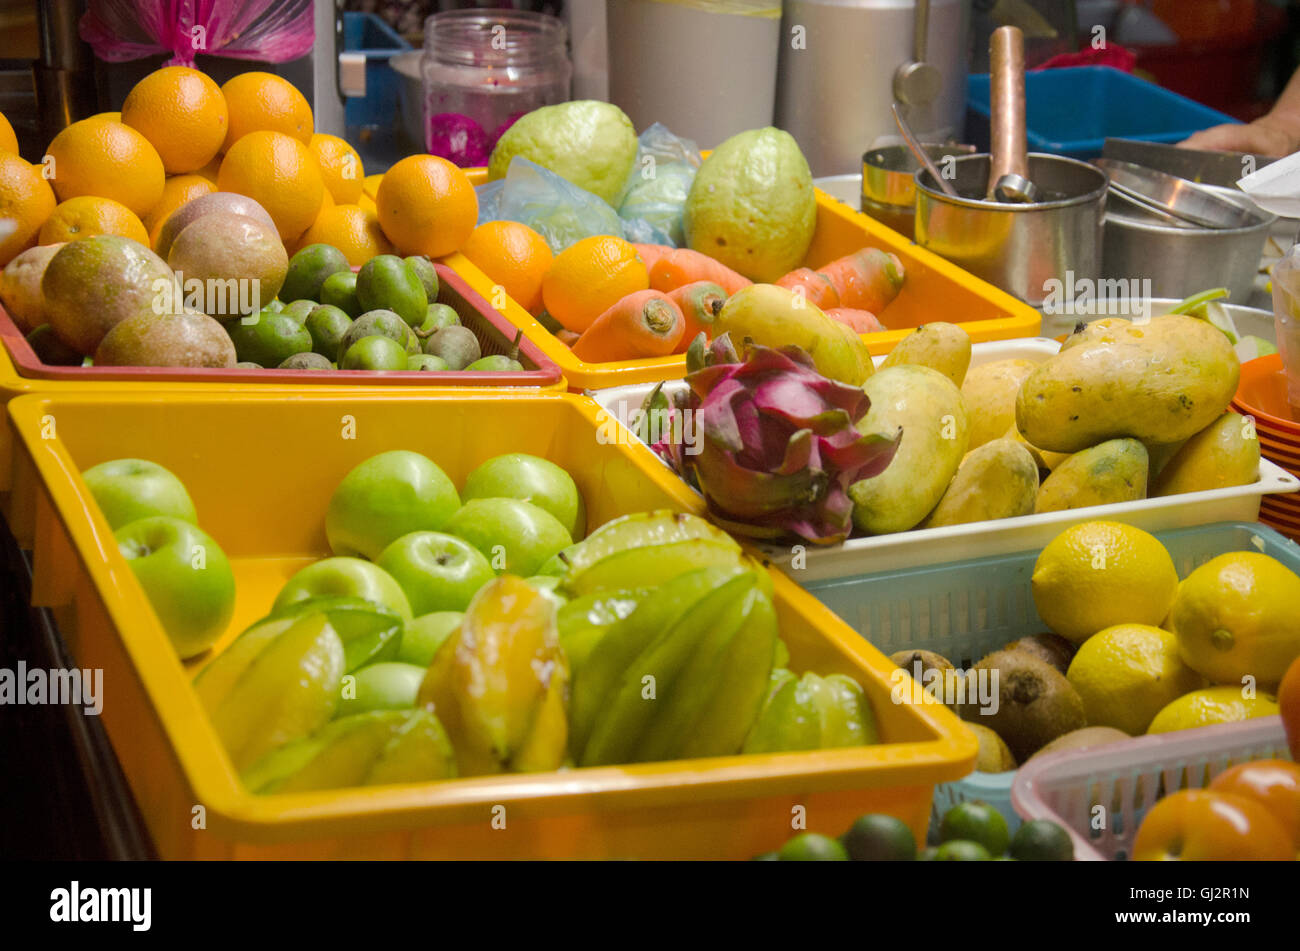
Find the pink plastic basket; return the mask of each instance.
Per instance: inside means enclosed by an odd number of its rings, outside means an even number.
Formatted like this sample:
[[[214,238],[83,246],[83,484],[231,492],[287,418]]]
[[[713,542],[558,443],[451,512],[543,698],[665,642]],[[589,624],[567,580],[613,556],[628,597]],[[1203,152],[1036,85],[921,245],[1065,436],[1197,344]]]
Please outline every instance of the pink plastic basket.
[[[1024,819],[1048,819],[1065,827],[1074,842],[1076,860],[1091,861],[1121,860],[1130,857],[1136,832],[1148,810],[1160,797],[1185,789],[1203,788],[1218,774],[1239,763],[1262,759],[1290,759],[1280,716],[1274,715],[1236,723],[1140,737],[1124,742],[1083,751],[1066,751],[1031,760],[1018,770],[1011,790],[1012,805]]]

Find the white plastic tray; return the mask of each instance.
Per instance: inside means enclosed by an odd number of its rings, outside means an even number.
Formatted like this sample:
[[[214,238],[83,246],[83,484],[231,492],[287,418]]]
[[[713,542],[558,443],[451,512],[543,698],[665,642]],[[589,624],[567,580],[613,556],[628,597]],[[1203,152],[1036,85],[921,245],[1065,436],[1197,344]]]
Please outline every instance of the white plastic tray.
[[[942,563],[975,557],[1007,554],[1043,546],[1071,525],[1097,519],[1115,519],[1149,531],[1197,526],[1216,522],[1257,521],[1262,495],[1300,491],[1300,480],[1266,459],[1261,459],[1259,480],[1249,485],[1071,510],[852,539],[839,546],[760,546],[769,559],[801,583]],[[1059,343],[1045,337],[972,344],[971,367],[1014,357],[1042,362],[1059,351]],[[622,437],[634,445],[638,440],[624,425],[631,414],[639,408],[654,385],[649,383],[586,392],[625,430]],[[664,383],[669,393],[686,385],[681,380]]]

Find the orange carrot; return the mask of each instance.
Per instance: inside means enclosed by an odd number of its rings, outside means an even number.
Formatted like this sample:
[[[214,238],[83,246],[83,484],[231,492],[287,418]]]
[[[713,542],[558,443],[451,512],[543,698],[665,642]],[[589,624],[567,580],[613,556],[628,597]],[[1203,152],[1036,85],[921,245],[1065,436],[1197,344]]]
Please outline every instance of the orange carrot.
[[[845,308],[828,308],[823,312],[833,319],[850,327],[859,334],[877,332],[885,329],[876,316],[869,311],[863,309]]]
[[[711,281],[721,286],[729,295],[751,284],[751,281],[712,258],[699,252],[684,248],[673,250],[657,260],[650,270],[650,288],[667,293],[697,281]]]
[[[579,333],[565,329],[554,332],[555,337],[567,346],[572,347],[581,336]]]
[[[802,267],[788,273],[777,281],[777,285],[792,291],[797,294],[802,293],[806,300],[822,310],[838,307],[840,303],[838,291],[826,275],[806,267]]]
[[[676,348],[676,352],[684,352],[694,338],[702,331],[712,337],[709,331],[716,316],[713,306],[713,302],[724,303],[728,295],[720,285],[710,281],[698,281],[671,291],[668,295],[682,312],[684,319],[684,332]]]
[[[897,295],[904,281],[904,269],[897,256],[870,247],[832,262],[818,271],[827,277],[838,292],[840,307],[868,310],[874,314],[881,313]]]
[[[642,261],[645,265],[648,271],[652,268],[656,261],[663,256],[676,249],[672,247],[664,245],[646,244],[634,243],[633,245]]]
[[[576,357],[587,362],[617,361],[662,356],[671,354],[683,335],[684,318],[677,306],[666,294],[653,290],[644,290],[627,295],[596,318],[572,348]]]

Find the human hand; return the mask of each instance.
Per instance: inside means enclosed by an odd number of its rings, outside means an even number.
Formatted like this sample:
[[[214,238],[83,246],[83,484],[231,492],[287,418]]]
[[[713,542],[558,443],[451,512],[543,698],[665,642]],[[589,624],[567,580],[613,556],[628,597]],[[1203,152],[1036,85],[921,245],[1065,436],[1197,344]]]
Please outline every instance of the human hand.
[[[1219,125],[1196,133],[1178,145],[1191,149],[1234,151],[1276,157],[1285,156],[1296,150],[1298,145],[1296,135],[1279,122],[1267,116],[1246,125],[1237,123]]]

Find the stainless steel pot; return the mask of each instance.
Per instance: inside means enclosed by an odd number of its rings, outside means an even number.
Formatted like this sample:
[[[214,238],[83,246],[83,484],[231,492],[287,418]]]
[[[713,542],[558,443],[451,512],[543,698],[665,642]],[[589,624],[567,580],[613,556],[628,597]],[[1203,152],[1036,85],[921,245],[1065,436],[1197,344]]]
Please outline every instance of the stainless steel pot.
[[[862,212],[910,238],[914,236],[916,186],[915,175],[920,165],[906,145],[895,145],[868,150],[862,158],[861,192],[860,205]],[[937,162],[948,156],[966,155],[974,153],[974,146],[933,144],[923,146],[930,158]]]
[[[1092,165],[1060,156],[1032,153],[1028,156],[1029,178],[1037,186],[1041,201],[1015,204],[984,200],[991,164],[989,154],[958,157],[940,165],[951,169],[958,198],[946,196],[925,171],[917,172],[915,241],[1035,307],[1059,292],[1060,286],[1086,279],[1095,282],[1101,271],[1103,210],[1107,187],[1107,177]]]

